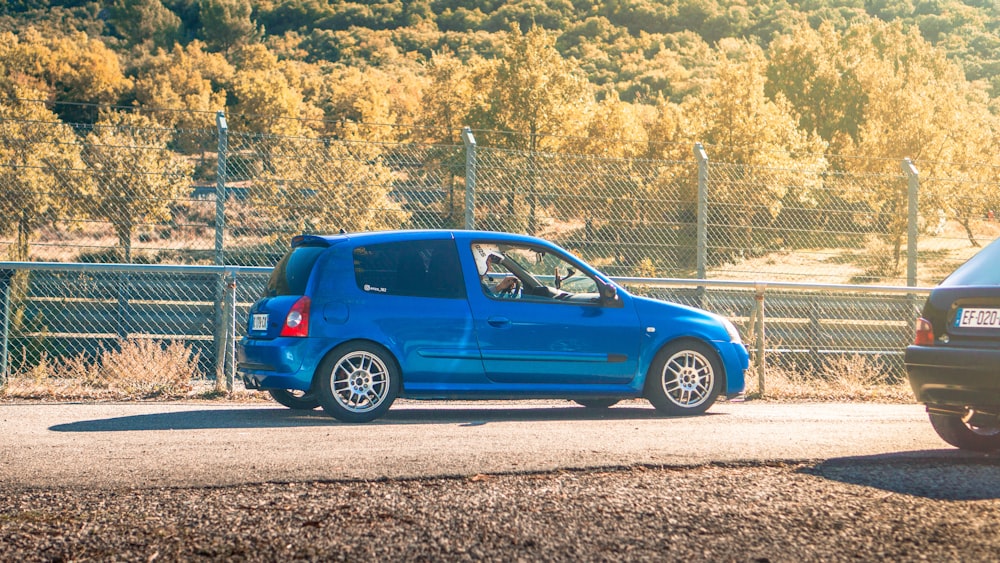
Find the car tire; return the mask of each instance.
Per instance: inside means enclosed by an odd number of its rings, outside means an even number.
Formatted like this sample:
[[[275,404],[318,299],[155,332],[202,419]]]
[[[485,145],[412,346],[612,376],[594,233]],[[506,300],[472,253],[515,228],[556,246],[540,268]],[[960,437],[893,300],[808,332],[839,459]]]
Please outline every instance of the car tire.
[[[659,412],[672,416],[686,416],[702,414],[715,402],[720,393],[724,374],[721,362],[714,350],[702,342],[693,340],[682,340],[667,345],[657,353],[648,371],[644,391],[645,396]]]
[[[268,392],[275,401],[284,406],[294,410],[312,410],[319,407],[319,402],[314,392],[288,389],[269,389]]]
[[[573,401],[588,409],[606,409],[620,402],[618,399],[576,399]]]
[[[351,423],[362,423],[377,419],[387,411],[397,396],[400,385],[400,372],[392,355],[382,347],[369,342],[349,342],[339,346],[328,354],[317,370],[315,383],[320,404],[327,414],[341,421]]]
[[[959,415],[953,415],[929,413],[930,422],[937,433],[945,442],[960,449],[981,452],[987,452],[1000,450],[1000,427],[972,427],[965,423]]]

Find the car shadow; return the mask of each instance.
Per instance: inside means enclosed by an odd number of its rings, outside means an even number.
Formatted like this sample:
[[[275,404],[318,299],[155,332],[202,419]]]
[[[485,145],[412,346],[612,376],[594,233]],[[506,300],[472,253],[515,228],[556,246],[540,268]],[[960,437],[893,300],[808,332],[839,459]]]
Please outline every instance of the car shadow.
[[[346,424],[333,419],[320,410],[302,411],[280,408],[267,408],[207,409],[125,416],[103,419],[89,420],[53,425],[48,429],[57,432],[105,432],[222,429],[250,429],[340,425]],[[488,408],[416,407],[394,408],[381,418],[365,425],[434,424],[456,424],[460,426],[478,426],[499,422],[668,419],[650,407],[618,406],[606,409],[592,409],[570,405],[553,407],[502,407],[492,406]],[[712,412],[701,416],[715,416]]]
[[[799,469],[799,472],[839,482],[869,487],[895,493],[936,500],[987,500],[1000,499],[1000,453],[988,454],[961,451],[956,449],[940,449],[830,459],[813,466]]]

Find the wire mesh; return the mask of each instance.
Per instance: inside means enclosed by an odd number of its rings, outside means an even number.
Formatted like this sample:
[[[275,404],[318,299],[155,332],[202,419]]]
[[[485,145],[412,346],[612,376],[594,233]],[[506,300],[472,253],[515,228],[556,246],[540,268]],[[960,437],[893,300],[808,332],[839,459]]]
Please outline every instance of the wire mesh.
[[[476,166],[476,227],[480,229],[526,233],[553,240],[574,252],[612,276],[691,277],[696,263],[694,197],[697,190],[697,168],[694,163],[529,153],[496,149],[478,149]]]
[[[289,137],[211,128],[207,114],[185,122],[206,127],[167,128],[148,122],[79,125],[11,117],[0,112],[0,250],[12,261],[190,264],[273,266],[295,234],[394,229],[463,227],[468,213],[478,229],[528,233],[555,241],[612,276],[693,279],[703,258],[706,280],[755,280],[894,285],[906,284],[908,232],[917,229],[917,285],[933,285],[1000,232],[994,212],[1000,209],[1000,190],[992,168],[955,165],[920,179],[917,224],[910,222],[909,178],[904,174],[844,171],[825,162],[775,167],[709,161],[705,178],[699,177],[699,162],[544,153],[481,146],[443,145],[338,138]],[[184,339],[197,348],[206,373],[214,362],[216,330],[210,320],[218,307],[217,280],[82,273],[73,275],[36,272],[14,278],[9,339],[11,368],[27,368],[42,355],[95,355],[124,338]],[[904,298],[859,291],[858,295],[770,295],[768,350],[808,359],[808,366],[827,355],[847,352],[886,357],[904,348],[917,304]],[[714,290],[693,298],[686,293],[654,295],[715,310],[744,322],[753,299]],[[258,293],[254,290],[238,298],[239,319]]]

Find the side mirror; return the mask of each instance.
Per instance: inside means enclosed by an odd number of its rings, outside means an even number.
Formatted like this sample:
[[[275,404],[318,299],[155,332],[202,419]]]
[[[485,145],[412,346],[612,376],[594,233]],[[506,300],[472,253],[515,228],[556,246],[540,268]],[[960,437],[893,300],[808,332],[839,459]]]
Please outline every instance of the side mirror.
[[[610,302],[614,302],[617,298],[617,288],[612,284],[602,282],[604,281],[599,281],[599,291],[601,298],[602,302],[606,303]]]

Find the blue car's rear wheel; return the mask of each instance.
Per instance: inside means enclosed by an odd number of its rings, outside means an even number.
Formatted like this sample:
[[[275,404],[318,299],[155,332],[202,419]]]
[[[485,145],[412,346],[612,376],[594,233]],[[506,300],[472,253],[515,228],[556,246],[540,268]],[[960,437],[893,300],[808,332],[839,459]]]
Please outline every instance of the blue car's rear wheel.
[[[589,409],[607,409],[621,401],[617,399],[574,399],[575,402]]]
[[[964,421],[960,415],[929,413],[930,422],[937,433],[944,441],[951,445],[964,450],[987,452],[1000,450],[1000,427],[981,427],[971,426]]]
[[[397,396],[400,383],[399,371],[393,358],[384,348],[367,342],[349,342],[335,348],[319,366],[316,376],[316,386],[320,403],[326,413],[339,420],[354,423],[371,421],[383,415],[389,408]]]
[[[672,416],[694,415],[704,413],[716,400],[720,393],[723,377],[721,363],[714,350],[702,342],[691,340],[683,340],[671,344],[661,349],[650,366],[645,386],[645,396],[659,411]]]
[[[311,410],[319,407],[319,401],[315,393],[311,391],[304,391],[288,389],[269,389],[268,392],[275,401],[293,410]]]

